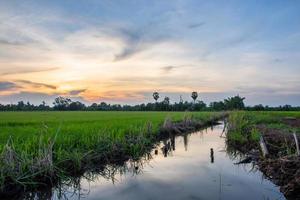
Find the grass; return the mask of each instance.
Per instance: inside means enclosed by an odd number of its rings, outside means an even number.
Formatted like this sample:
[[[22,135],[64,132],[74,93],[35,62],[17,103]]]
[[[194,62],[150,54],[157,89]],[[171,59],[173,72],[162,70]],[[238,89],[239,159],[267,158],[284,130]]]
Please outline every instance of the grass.
[[[282,121],[285,118],[300,118],[300,112],[272,111],[274,112],[266,111],[261,112],[255,111],[237,111],[231,113],[228,120],[229,124],[227,136],[227,140],[229,144],[238,147],[238,148],[243,146],[245,147],[252,148],[257,145],[261,135],[262,134],[257,127],[260,125],[263,125],[271,129],[276,129],[286,133],[290,133],[295,132],[300,134],[300,128],[292,127]]]
[[[0,186],[3,191],[10,187],[18,186],[35,187],[43,183],[51,182],[58,178],[66,177],[72,173],[79,173],[88,167],[96,164],[114,162],[120,160],[133,159],[137,158],[147,151],[152,146],[156,136],[166,118],[176,121],[181,121],[185,118],[190,117],[201,121],[205,123],[213,120],[217,113],[201,112],[186,113],[178,112],[1,112],[0,118]]]

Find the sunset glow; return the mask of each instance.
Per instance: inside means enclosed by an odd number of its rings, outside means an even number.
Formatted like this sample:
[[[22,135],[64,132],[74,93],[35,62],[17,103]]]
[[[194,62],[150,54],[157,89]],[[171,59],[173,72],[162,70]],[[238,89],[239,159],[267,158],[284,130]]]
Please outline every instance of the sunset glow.
[[[213,1],[131,1],[10,1],[0,1],[0,102],[7,103],[23,100],[38,103],[44,100],[50,104],[55,97],[61,95],[81,100],[88,103],[104,101],[115,103],[137,103],[153,101],[150,94],[154,91],[169,95],[172,101],[178,101],[181,94],[187,100],[192,91],[198,91],[201,99],[208,101],[224,98],[232,94],[244,95],[248,104],[260,103],[277,105],[284,103],[299,105],[300,95],[300,20],[300,3],[285,1],[275,1],[271,4],[256,2],[242,3],[238,1],[217,7]]]

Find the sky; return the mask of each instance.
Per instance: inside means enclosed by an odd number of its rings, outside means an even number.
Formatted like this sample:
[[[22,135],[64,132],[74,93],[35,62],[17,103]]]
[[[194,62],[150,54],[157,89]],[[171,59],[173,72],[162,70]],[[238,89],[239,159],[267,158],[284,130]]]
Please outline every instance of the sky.
[[[247,105],[263,104],[272,106],[288,104],[300,106],[300,1],[292,0],[248,0],[238,1],[224,0],[219,1],[209,0],[100,0],[50,0],[0,0],[0,104],[15,103],[21,100],[38,104],[45,100],[50,106],[56,96],[64,96],[89,104],[93,102],[102,102],[126,104],[153,102],[152,93],[157,90],[162,98],[168,95],[172,102],[179,101],[181,95],[184,100],[191,101],[190,93],[197,90],[200,99],[206,102],[218,101],[233,95],[243,96]]]

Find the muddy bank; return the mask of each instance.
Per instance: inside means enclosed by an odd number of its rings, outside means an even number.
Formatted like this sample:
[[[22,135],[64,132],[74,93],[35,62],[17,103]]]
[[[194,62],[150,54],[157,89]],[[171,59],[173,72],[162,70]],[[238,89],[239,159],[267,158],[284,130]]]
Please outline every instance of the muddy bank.
[[[173,122],[169,119],[166,119],[160,130],[156,140],[159,141],[163,139],[168,138],[172,135],[177,135],[184,134],[196,131],[203,128],[216,125],[220,122],[217,122],[224,119],[229,116],[228,115],[227,113],[223,113],[223,114],[216,116],[215,116],[210,119],[206,121],[204,121],[197,120],[190,118],[186,118],[182,121],[178,122]]]
[[[242,131],[243,138],[235,140],[228,137],[227,142],[228,148],[232,148],[236,149],[245,155],[247,157],[238,164],[241,164],[245,162],[253,162],[258,166],[260,171],[270,180],[280,187],[281,192],[285,195],[287,199],[300,199],[300,158],[297,152],[296,137],[299,142],[300,140],[300,135],[298,134],[294,135],[290,130],[294,130],[300,127],[300,119],[290,118],[284,118],[280,121],[289,127],[282,128],[274,128],[265,124],[254,125],[250,123],[244,126],[243,133]],[[260,138],[253,139],[253,132],[256,131],[260,134]],[[262,150],[264,145],[267,150]],[[237,131],[234,129],[230,131]],[[229,127],[229,129],[233,127]]]
[[[258,165],[260,169],[264,174],[267,177],[280,187],[281,192],[285,194],[288,199],[300,199],[300,158],[297,154],[296,149],[296,143],[293,134],[285,131],[272,128],[268,128],[262,125],[259,129],[263,135],[264,140],[266,144],[268,150],[268,154],[265,159],[263,156],[259,160]],[[300,137],[298,134],[297,137],[298,141],[300,141]]]
[[[274,158],[270,159],[272,158],[261,159],[258,163],[259,166],[261,171],[263,172],[265,176],[274,182],[275,184],[280,186],[280,190],[287,198],[288,199],[300,199],[300,157],[298,156],[282,156],[284,157]]]

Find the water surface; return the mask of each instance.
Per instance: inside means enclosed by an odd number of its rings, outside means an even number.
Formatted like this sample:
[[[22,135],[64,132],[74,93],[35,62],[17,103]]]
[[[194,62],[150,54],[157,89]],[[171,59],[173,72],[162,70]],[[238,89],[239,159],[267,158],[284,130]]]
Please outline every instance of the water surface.
[[[138,200],[143,199],[147,200],[158,199],[168,200],[183,199],[191,200],[220,199],[224,200],[241,199],[245,200],[262,199],[285,199],[283,195],[280,193],[279,188],[269,181],[263,178],[263,174],[250,164],[235,165],[234,163],[239,161],[240,157],[226,151],[226,147],[223,130],[223,125],[219,125],[212,128],[183,136],[177,136],[161,142],[158,147],[151,152],[151,156],[147,156],[140,162],[128,162],[122,167],[118,168],[108,167],[102,175],[85,175],[88,177],[79,179],[75,187],[66,187],[54,190],[47,194],[48,198],[53,199],[79,199],[96,200],[100,199],[113,200],[118,199],[127,200]]]

